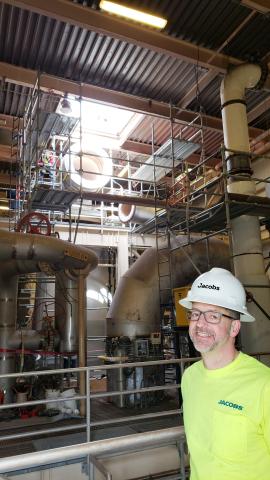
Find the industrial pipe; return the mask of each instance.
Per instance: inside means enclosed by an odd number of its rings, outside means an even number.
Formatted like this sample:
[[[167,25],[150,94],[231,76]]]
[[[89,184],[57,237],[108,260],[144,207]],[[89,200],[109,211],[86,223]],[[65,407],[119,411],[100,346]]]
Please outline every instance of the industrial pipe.
[[[134,205],[128,204],[119,204],[118,211],[119,220],[123,223],[127,223],[131,222],[139,224],[143,224],[148,221],[152,219],[155,215],[155,209],[150,207],[142,207]]]
[[[86,288],[86,279],[84,275],[80,275],[78,279],[78,299],[77,312],[78,318],[78,330],[79,348],[78,353],[79,363],[79,367],[86,367],[86,357],[87,351],[86,340],[87,336],[86,327],[86,310],[85,306]],[[80,372],[79,377],[79,389],[80,395],[86,395],[86,379],[85,372]],[[81,416],[85,416],[86,410],[86,403],[84,400],[80,400],[80,412]]]
[[[0,473],[6,473],[29,468],[36,467],[43,465],[49,465],[77,458],[81,458],[90,455],[96,457],[108,455],[116,455],[134,451],[142,450],[170,444],[175,444],[180,441],[185,439],[184,427],[180,426],[155,431],[139,433],[120,437],[96,441],[75,445],[25,454],[21,455],[17,455],[0,459]]]
[[[47,274],[53,275],[57,272],[65,269],[73,274],[76,272],[79,276],[87,266],[89,271],[95,268],[98,262],[96,254],[88,249],[76,246],[53,237],[21,233],[17,233],[0,230],[0,259],[1,263],[0,282],[0,347],[1,353],[0,360],[0,374],[15,372],[15,353],[9,350],[15,345],[9,344],[10,340],[14,340],[14,332],[16,327],[17,307],[18,279],[19,274],[42,271]],[[1,380],[1,386],[5,392],[5,401],[10,401],[10,381]]]
[[[152,332],[160,331],[160,308],[158,270],[158,261],[160,266],[165,265],[171,254],[172,274],[172,285],[170,285],[168,276],[163,276],[163,281],[168,282],[162,286],[169,297],[169,288],[189,285],[199,273],[194,266],[202,273],[212,266],[229,268],[229,256],[228,247],[223,241],[213,238],[191,244],[183,250],[180,245],[187,242],[187,236],[178,236],[177,241],[177,249],[170,253],[169,249],[161,249],[157,252],[155,247],[148,248],[121,278],[119,282],[107,315],[107,333],[108,337],[125,336],[132,338],[139,336],[148,336]]]
[[[231,176],[228,185],[228,192],[249,195],[255,195],[256,189],[255,184],[251,177],[252,173],[251,169],[248,127],[245,98],[245,89],[255,87],[262,79],[262,70],[259,65],[249,64],[244,64],[231,69],[222,81],[220,94],[221,98],[225,150],[227,169]],[[265,273],[260,230],[259,218],[255,216],[244,215],[232,220],[231,219],[233,251],[233,261],[236,276],[245,284],[264,285],[269,288],[269,281]],[[241,334],[243,349],[250,353],[269,350],[269,344],[270,326],[269,322],[262,313],[254,304],[250,303],[247,308],[257,319],[256,324],[243,325]],[[258,303],[269,313],[270,307],[270,297],[268,288],[253,288],[249,289]]]

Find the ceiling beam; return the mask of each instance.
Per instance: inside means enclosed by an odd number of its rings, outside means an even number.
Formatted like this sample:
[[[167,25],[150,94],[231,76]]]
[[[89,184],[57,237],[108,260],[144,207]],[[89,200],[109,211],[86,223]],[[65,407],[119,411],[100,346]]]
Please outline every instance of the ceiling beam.
[[[141,26],[101,12],[81,5],[68,0],[4,0],[5,3],[46,16],[71,25],[75,25],[79,27],[105,35],[149,49],[181,60],[213,70],[220,73],[225,73],[230,64],[236,65],[242,63],[239,59],[222,54],[206,48],[200,47],[189,42]],[[214,55],[215,57],[210,64],[209,59]]]
[[[4,129],[9,130],[11,131],[13,127],[13,123],[14,117],[11,115],[1,114],[0,112],[0,129]]]
[[[0,172],[0,187],[1,185],[6,186],[13,186],[13,188],[16,184],[16,176],[14,175],[4,174]]]
[[[269,110],[270,110],[270,97],[266,99],[265,99],[262,101],[249,112],[248,112],[247,116],[248,118],[248,122],[251,122],[262,115],[264,113]]]
[[[4,144],[0,144],[0,161],[10,162],[14,163],[16,159],[11,157],[11,146],[9,145]]]
[[[215,77],[216,79],[217,73],[214,71],[209,71],[205,73],[198,79],[198,80],[190,89],[184,96],[178,104],[179,107],[185,108],[196,98],[197,92],[198,94],[208,86]]]
[[[181,100],[177,105],[181,107],[186,108],[196,96],[198,94],[210,84],[211,82],[218,74],[216,71],[212,71],[210,70],[201,76],[198,80]],[[228,47],[229,42],[238,35],[238,34],[243,28],[257,13],[253,10],[231,33],[213,54],[209,59],[208,62],[211,63],[213,62],[217,54],[221,52],[226,47]]]
[[[110,105],[119,107],[141,113],[166,119],[170,119],[172,113],[174,122],[186,125],[192,122],[192,126],[200,128],[201,123],[200,118],[196,112],[179,108],[172,108],[168,104],[142,97],[127,94],[84,83],[80,84],[76,82],[47,74],[41,72],[40,77],[40,86],[41,90],[49,92],[51,95],[52,92],[61,94],[66,93],[70,93],[76,96],[88,99]],[[0,61],[0,76],[7,82],[32,87],[36,83],[37,77],[37,71],[16,66],[6,63]],[[202,121],[206,129],[217,131],[222,131],[222,119],[202,114]],[[256,128],[250,128],[249,133],[252,138],[257,136],[263,131]]]
[[[269,0],[241,0],[241,3],[247,7],[248,7],[252,9],[257,12],[259,12],[263,14],[268,14],[270,11],[270,7]]]

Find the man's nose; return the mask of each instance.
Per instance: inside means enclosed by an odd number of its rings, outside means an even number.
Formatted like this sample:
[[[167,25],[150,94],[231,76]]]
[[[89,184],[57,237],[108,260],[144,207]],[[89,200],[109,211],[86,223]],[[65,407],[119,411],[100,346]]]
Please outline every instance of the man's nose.
[[[197,325],[199,325],[199,326],[207,324],[204,313],[202,312],[200,312],[200,315],[198,320],[197,321]]]

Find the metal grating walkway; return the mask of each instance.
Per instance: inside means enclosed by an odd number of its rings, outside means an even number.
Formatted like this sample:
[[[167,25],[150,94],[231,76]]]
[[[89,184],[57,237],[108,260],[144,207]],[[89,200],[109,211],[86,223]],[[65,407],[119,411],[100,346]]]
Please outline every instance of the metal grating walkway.
[[[223,201],[206,210],[203,211],[190,217],[188,222],[186,219],[178,224],[179,229],[186,230],[187,226],[191,232],[203,232],[218,231],[226,228],[227,221],[226,216],[226,206],[223,198]],[[228,204],[230,215],[230,219],[234,219],[242,215],[248,215],[262,217],[261,222],[264,223],[270,218],[270,199],[263,197],[239,194],[230,193],[228,194],[229,200]]]
[[[79,196],[79,192],[72,191],[51,189],[42,187],[33,189],[31,197],[31,201],[32,209],[36,210],[34,209],[49,211],[59,211],[65,213],[72,204]]]

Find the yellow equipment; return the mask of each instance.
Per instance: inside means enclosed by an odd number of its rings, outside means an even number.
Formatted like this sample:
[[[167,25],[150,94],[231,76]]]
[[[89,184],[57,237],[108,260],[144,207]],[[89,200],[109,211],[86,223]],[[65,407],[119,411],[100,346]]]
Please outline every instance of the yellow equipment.
[[[181,327],[187,327],[189,324],[187,317],[187,313],[186,309],[179,304],[179,300],[186,297],[189,290],[190,290],[190,286],[184,286],[186,287],[181,287],[173,289],[175,308],[175,310],[176,326]]]

